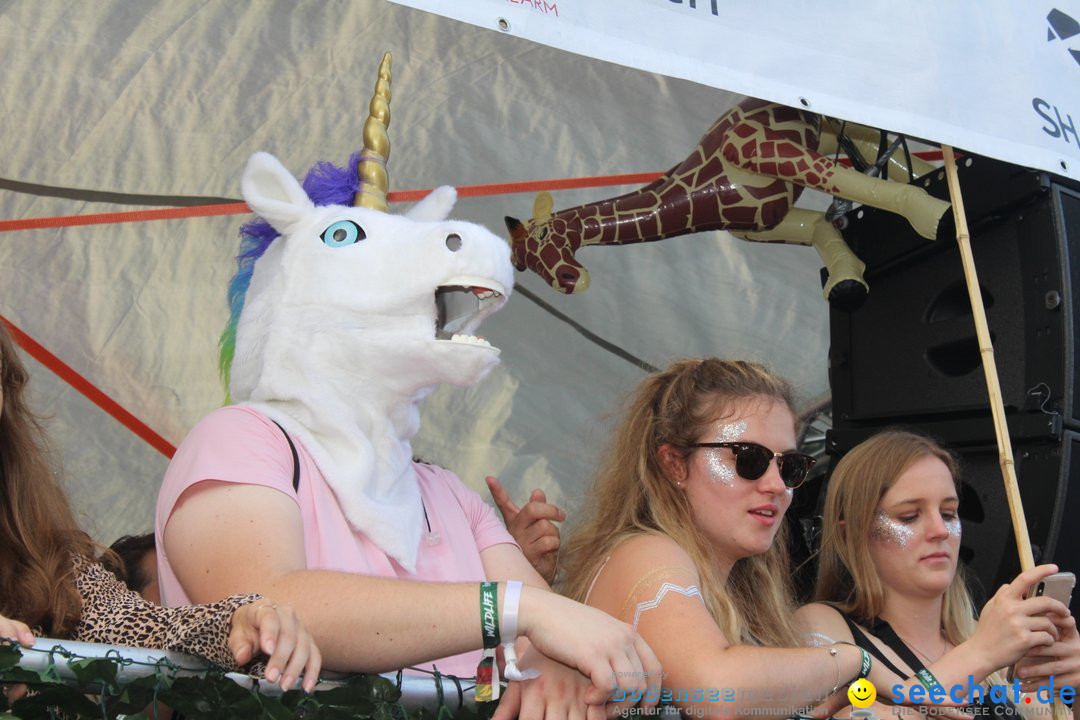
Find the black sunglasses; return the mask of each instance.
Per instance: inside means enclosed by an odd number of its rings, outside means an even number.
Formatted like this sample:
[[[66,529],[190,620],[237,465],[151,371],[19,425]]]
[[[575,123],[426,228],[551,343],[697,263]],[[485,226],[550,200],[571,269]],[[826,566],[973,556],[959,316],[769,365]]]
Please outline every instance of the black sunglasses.
[[[758,443],[742,442],[707,442],[689,445],[690,448],[728,448],[733,451],[735,458],[735,469],[739,476],[752,481],[757,480],[765,474],[772,459],[776,457],[779,473],[786,487],[794,489],[800,486],[817,460],[809,455],[797,452],[776,452]]]

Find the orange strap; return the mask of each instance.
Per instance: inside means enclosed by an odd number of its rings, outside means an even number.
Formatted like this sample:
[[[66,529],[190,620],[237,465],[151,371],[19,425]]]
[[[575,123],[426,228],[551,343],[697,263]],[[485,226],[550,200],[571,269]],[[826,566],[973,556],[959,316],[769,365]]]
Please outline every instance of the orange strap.
[[[177,449],[127,410],[84,377],[4,317],[0,315],[0,320],[8,329],[18,344],[30,355],[75,389],[165,456],[171,458]]]
[[[104,224],[241,214],[251,213],[251,209],[243,202],[134,211],[0,221],[0,232]],[[642,184],[657,179],[662,173],[637,173],[617,175],[466,186],[457,187],[459,197],[471,197],[601,186]],[[413,202],[421,199],[430,193],[431,189],[420,189],[388,193],[388,202]]]

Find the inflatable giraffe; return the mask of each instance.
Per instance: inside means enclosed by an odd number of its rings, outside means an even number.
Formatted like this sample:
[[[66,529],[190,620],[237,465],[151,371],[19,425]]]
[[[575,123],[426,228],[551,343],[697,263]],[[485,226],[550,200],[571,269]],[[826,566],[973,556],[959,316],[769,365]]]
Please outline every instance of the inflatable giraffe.
[[[834,306],[849,309],[860,306],[868,290],[862,274],[865,266],[846,244],[838,228],[821,212],[792,207],[805,186],[834,196],[901,214],[923,238],[936,239],[939,222],[950,205],[907,183],[917,169],[920,175],[932,166],[919,160],[919,168],[908,168],[900,158],[889,158],[890,182],[837,164],[826,155],[836,151],[838,123],[809,112],[756,99],[747,99],[720,117],[687,158],[653,182],[629,194],[552,213],[552,197],[546,192],[536,196],[532,220],[524,223],[507,216],[514,266],[519,270],[531,269],[562,293],[582,292],[589,286],[590,274],[574,256],[581,246],[623,244],[654,241],[696,232],[724,229],[745,240],[813,245],[829,271],[823,294]],[[867,127],[846,125],[844,135],[865,155],[876,158],[879,133]]]

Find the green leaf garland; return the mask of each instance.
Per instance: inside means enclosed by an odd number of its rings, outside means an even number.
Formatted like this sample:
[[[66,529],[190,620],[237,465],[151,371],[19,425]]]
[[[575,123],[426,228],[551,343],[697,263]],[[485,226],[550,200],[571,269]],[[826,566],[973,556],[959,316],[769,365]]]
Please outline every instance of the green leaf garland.
[[[210,669],[200,676],[174,677],[166,665],[158,664],[154,673],[126,682],[118,680],[120,667],[131,663],[113,652],[101,658],[79,658],[59,647],[52,649],[49,666],[40,671],[23,669],[18,664],[24,650],[13,644],[0,644],[0,683],[25,683],[31,687],[31,694],[9,704],[5,695],[0,692],[0,720],[36,720],[40,718],[74,718],[154,720],[154,704],[161,701],[189,720],[288,720],[298,718],[305,720],[487,720],[494,708],[465,706],[453,711],[445,704],[441,678],[436,675],[439,703],[437,714],[426,708],[407,708],[402,704],[400,687],[383,676],[362,674],[349,677],[339,686],[307,694],[299,690],[290,690],[276,697],[259,693],[257,680],[251,688],[242,687],[217,669]],[[63,657],[76,678],[77,688],[65,683],[57,673],[53,654]],[[451,684],[451,697],[457,698],[457,689]]]

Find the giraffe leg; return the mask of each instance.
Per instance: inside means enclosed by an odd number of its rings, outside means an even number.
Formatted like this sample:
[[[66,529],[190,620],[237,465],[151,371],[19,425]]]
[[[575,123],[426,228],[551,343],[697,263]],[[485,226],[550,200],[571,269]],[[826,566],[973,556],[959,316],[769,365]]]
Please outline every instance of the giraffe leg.
[[[921,236],[930,239],[936,238],[940,220],[951,205],[947,202],[934,198],[918,187],[870,177],[835,163],[831,159],[792,140],[789,135],[777,132],[756,122],[745,121],[741,126],[741,133],[729,133],[731,140],[727,141],[723,149],[725,160],[741,167],[766,176],[773,177],[875,207],[897,213],[904,217]]]
[[[823,213],[800,208],[792,208],[778,225],[768,230],[748,233],[735,232],[731,233],[744,239],[761,242],[780,242],[813,246],[826,266],[828,277],[823,290],[824,297],[831,305],[844,310],[852,310],[862,305],[868,292],[868,286],[863,277],[865,265],[849,248],[838,230],[826,220]]]
[[[887,163],[888,179],[907,184],[912,179],[923,176],[936,169],[932,164],[914,155],[908,155],[899,151],[892,154]],[[855,123],[843,123],[844,133],[860,152],[865,160],[873,162],[879,153],[880,130]],[[823,118],[817,152],[827,156],[837,151],[839,146],[837,134],[842,124],[834,119]]]

